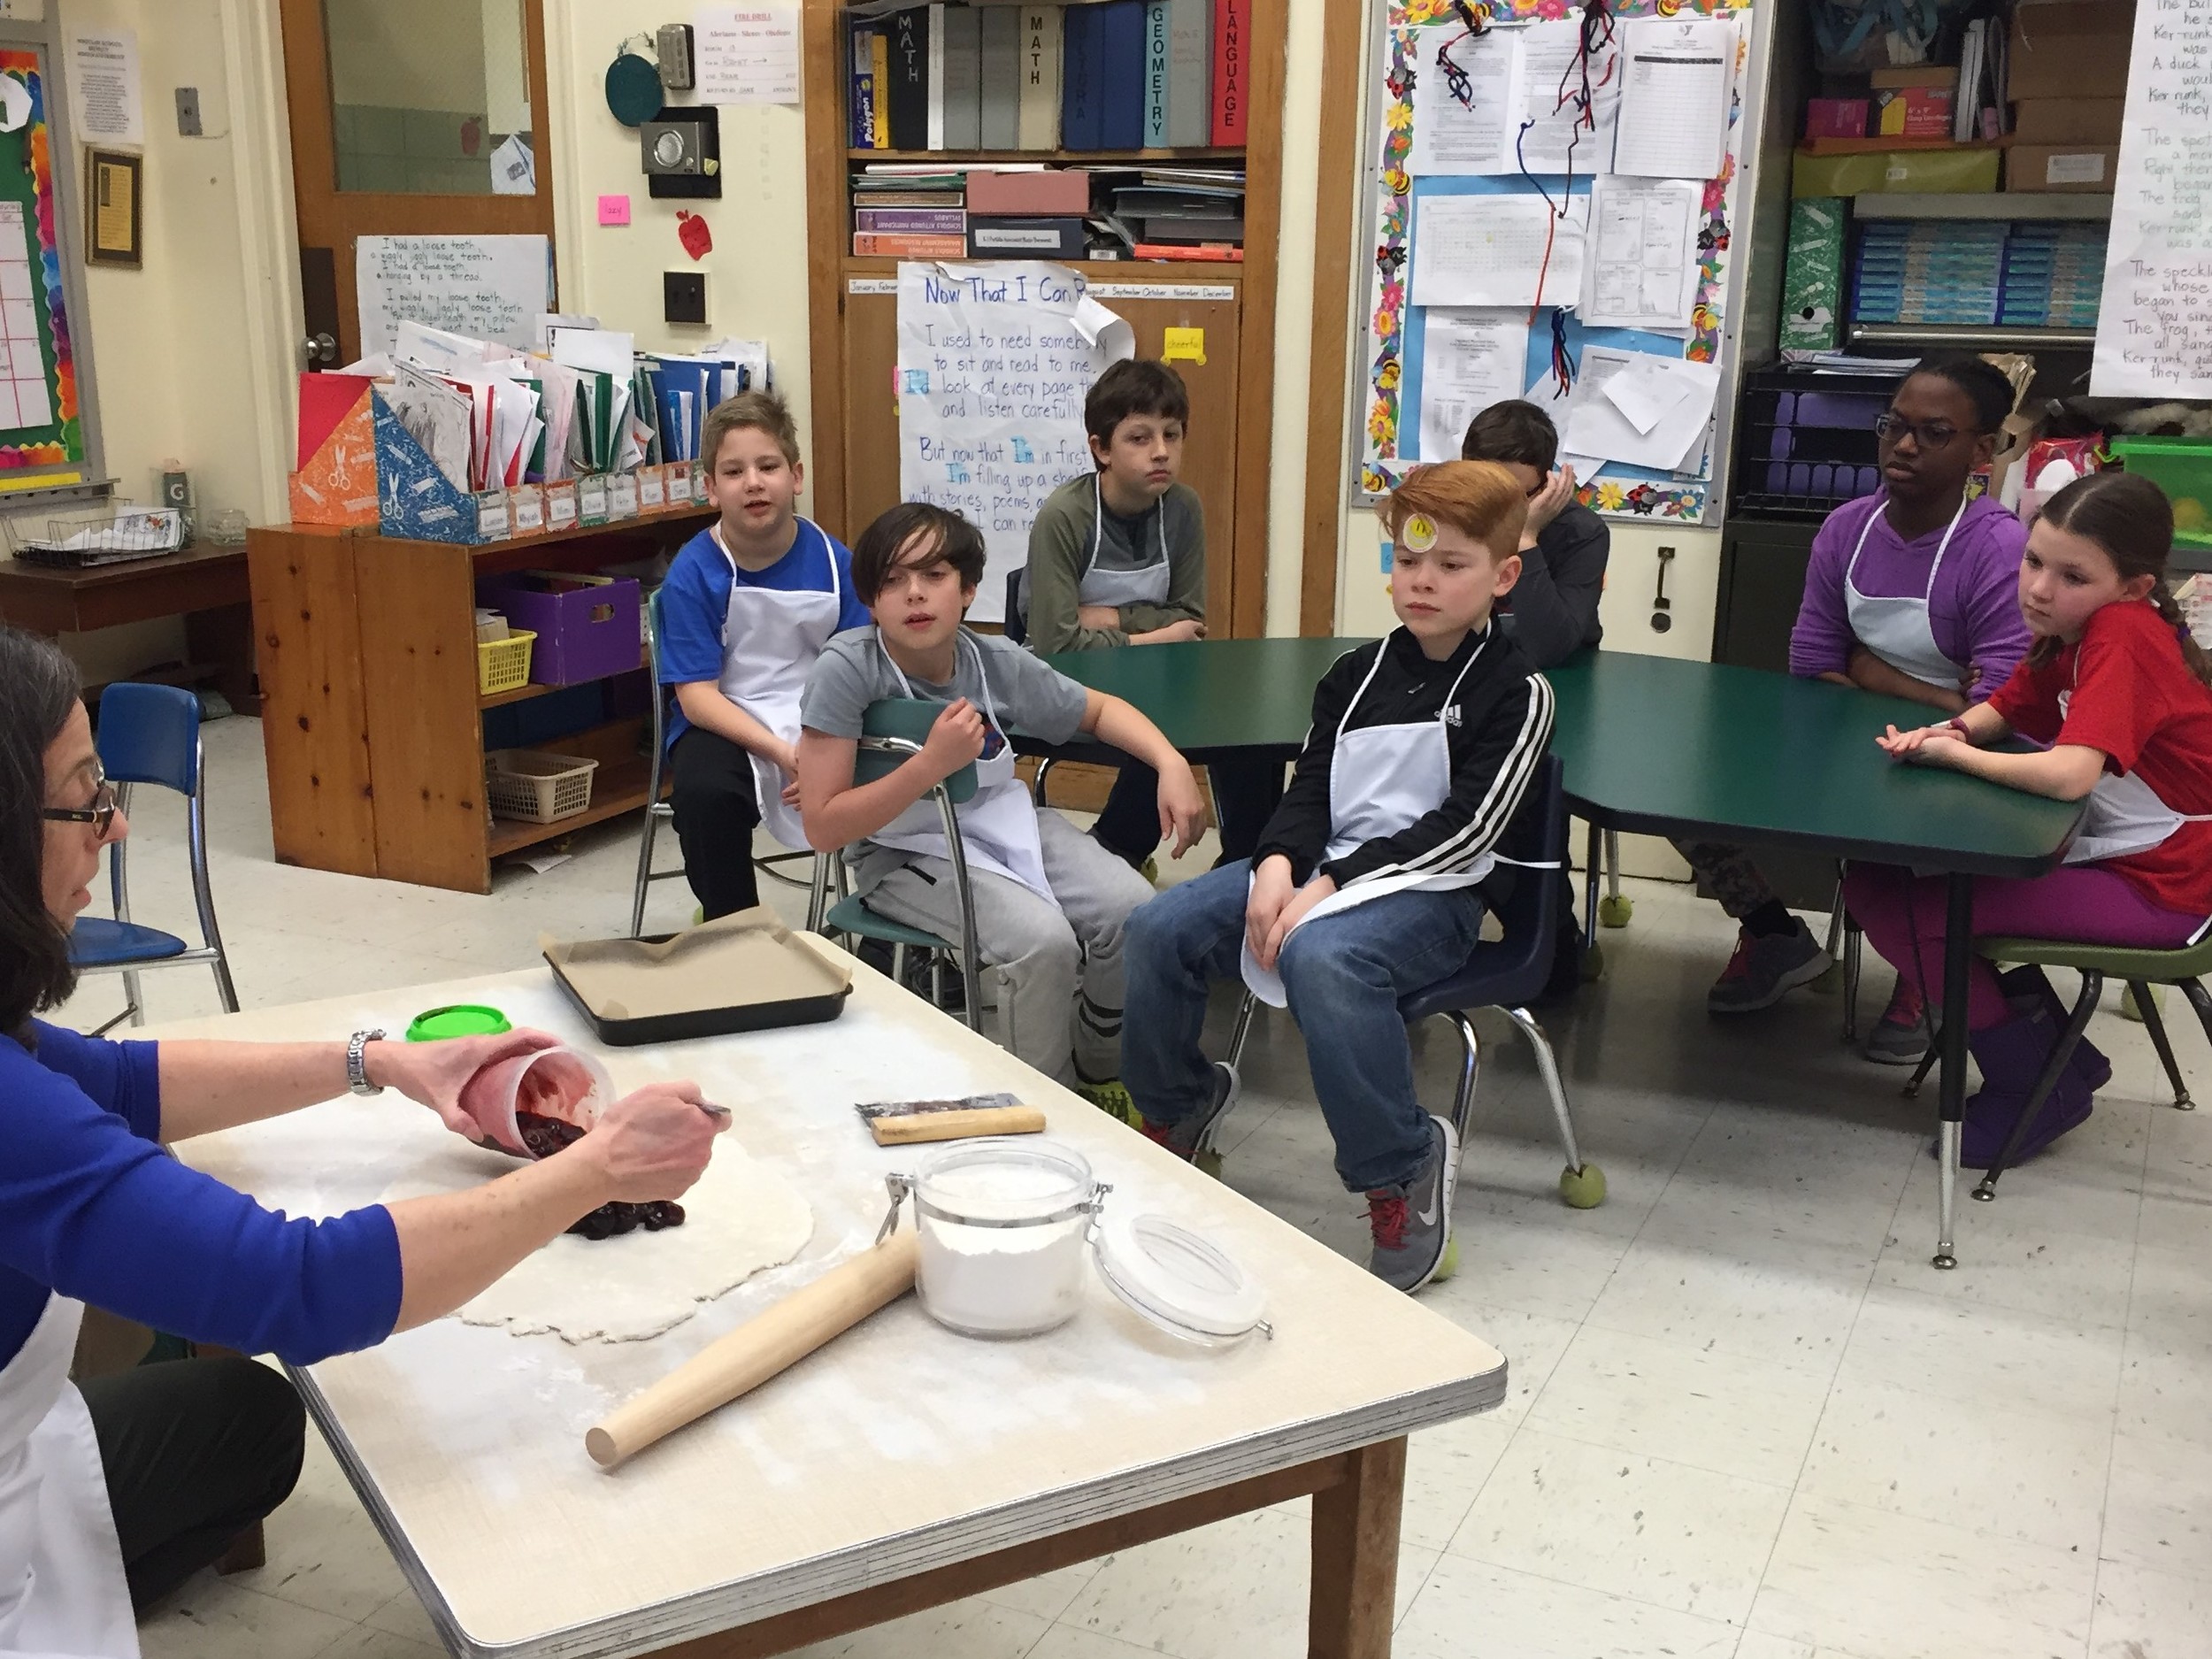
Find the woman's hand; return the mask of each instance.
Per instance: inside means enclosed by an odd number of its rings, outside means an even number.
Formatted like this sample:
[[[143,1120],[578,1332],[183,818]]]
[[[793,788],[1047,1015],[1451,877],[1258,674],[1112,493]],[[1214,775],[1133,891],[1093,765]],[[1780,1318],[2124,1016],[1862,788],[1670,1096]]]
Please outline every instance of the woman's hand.
[[[1246,949],[1263,966],[1271,966],[1271,958],[1262,959],[1277,916],[1294,895],[1295,887],[1288,858],[1277,853],[1262,861],[1255,871],[1247,906]]]
[[[460,1103],[463,1087],[484,1067],[519,1055],[560,1046],[560,1039],[541,1031],[523,1028],[495,1035],[465,1037],[424,1042],[381,1041],[367,1045],[362,1059],[369,1083],[392,1088],[435,1111],[449,1130],[480,1144],[487,1138],[486,1132]]]
[[[1316,874],[1279,911],[1269,933],[1264,951],[1261,957],[1261,965],[1271,972],[1276,970],[1282,949],[1289,934],[1314,908],[1338,890],[1333,878]]]
[[[1162,839],[1171,842],[1171,857],[1179,858],[1203,834],[1207,809],[1190,765],[1179,758],[1179,765],[1158,772],[1157,803]]]
[[[708,1104],[694,1081],[654,1082],[622,1098],[603,1112],[592,1131],[556,1155],[556,1158],[581,1156],[598,1164],[612,1200],[636,1203],[677,1199],[698,1179],[711,1156],[713,1139],[730,1121],[725,1110]]]

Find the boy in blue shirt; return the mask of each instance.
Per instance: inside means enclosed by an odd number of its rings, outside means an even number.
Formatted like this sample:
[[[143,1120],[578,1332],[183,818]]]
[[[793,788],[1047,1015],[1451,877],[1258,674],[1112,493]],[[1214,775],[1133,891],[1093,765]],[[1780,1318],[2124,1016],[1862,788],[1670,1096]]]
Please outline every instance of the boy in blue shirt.
[[[849,549],[795,510],[804,475],[794,423],[780,396],[749,390],[718,404],[703,425],[700,454],[709,459],[708,498],[721,518],[680,550],[661,591],[660,682],[674,687],[676,705],[669,733],[674,821],[687,879],[707,920],[759,903],[752,853],[755,829],[764,825],[780,843],[796,851],[808,847],[797,805],[796,758],[801,693],[815,658],[833,634],[870,622],[869,611],[854,593]]]

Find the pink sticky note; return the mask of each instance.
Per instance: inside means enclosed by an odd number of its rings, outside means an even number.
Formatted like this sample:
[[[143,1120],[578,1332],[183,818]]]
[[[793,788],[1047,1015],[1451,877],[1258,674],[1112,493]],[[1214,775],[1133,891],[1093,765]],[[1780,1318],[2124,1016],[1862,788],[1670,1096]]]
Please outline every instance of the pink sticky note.
[[[603,227],[623,227],[631,224],[631,197],[626,194],[601,195],[597,200],[598,223]]]

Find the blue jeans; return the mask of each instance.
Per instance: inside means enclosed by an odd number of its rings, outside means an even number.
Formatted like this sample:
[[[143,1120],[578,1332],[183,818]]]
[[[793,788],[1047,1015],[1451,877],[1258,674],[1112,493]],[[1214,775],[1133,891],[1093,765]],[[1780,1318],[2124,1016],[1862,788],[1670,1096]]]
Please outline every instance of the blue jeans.
[[[1285,944],[1279,964],[1293,1016],[1305,1037],[1316,1093],[1337,1147],[1336,1169],[1349,1191],[1363,1192],[1411,1180],[1429,1156],[1432,1133],[1415,1092],[1410,1051],[1397,1009],[1400,999],[1452,974],[1466,963],[1479,941],[1484,905],[1475,890],[1400,892],[1301,926]],[[1125,933],[1127,983],[1121,1077],[1145,1118],[1162,1125],[1178,1121],[1210,1100],[1212,1075],[1200,1044],[1210,982],[1239,978],[1249,864],[1240,860],[1163,892],[1133,914]]]

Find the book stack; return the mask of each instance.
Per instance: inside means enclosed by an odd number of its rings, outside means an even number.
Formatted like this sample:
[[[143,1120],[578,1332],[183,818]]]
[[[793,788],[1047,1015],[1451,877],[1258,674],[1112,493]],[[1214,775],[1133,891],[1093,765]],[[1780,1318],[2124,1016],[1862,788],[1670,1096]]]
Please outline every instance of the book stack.
[[[965,170],[920,164],[872,164],[849,175],[853,209],[853,255],[918,258],[958,258],[966,255]]]
[[[935,4],[853,15],[849,19],[849,141],[854,150],[1113,150],[1240,146],[1245,142],[1246,0],[1096,0],[1092,4],[1061,5]]]
[[[1987,326],[1996,322],[2008,227],[2002,223],[1876,220],[1863,227],[1855,264],[1852,317],[1855,322],[1939,326]]]
[[[2014,225],[2008,243],[1998,321],[2005,326],[2086,329],[2096,327],[2107,254],[2108,226],[2097,221],[2062,223],[2024,222]]]
[[[1104,221],[1129,242],[1133,257],[1142,259],[1241,261],[1245,175],[1241,169],[1157,167],[1113,175],[1109,192],[1111,205]]]

